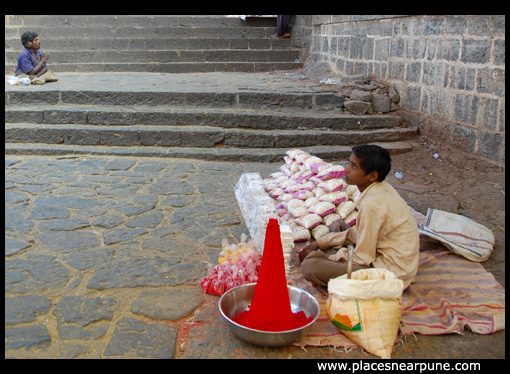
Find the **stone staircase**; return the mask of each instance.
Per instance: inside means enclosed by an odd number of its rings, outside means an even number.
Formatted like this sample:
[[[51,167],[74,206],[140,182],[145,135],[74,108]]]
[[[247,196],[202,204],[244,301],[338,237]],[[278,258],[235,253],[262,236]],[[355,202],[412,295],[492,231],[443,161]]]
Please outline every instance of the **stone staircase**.
[[[150,16],[116,15],[90,16],[84,15],[39,16],[6,16],[5,27],[5,74],[11,74],[15,71],[17,57],[22,48],[20,38],[24,31],[33,30],[38,32],[42,45],[41,50],[50,53],[53,72],[153,72],[176,73],[205,72],[252,72],[295,69],[301,67],[299,50],[291,47],[291,39],[273,40],[270,36],[276,32],[276,18],[249,18],[245,21],[239,18],[228,18],[221,15],[211,16]]]
[[[293,49],[287,40],[271,40],[276,28],[267,26],[267,20],[258,20],[256,26],[246,26],[242,20],[215,16],[149,16],[50,16],[24,16],[17,19],[13,16],[6,20],[6,73],[8,57],[17,46],[8,44],[13,27],[7,24],[29,22],[42,38],[42,50],[51,53],[50,66],[60,81],[39,86],[5,86],[5,152],[9,154],[39,154],[54,155],[87,154],[192,158],[216,161],[280,162],[287,149],[299,147],[326,160],[347,159],[354,144],[379,143],[394,153],[410,150],[409,140],[416,136],[416,130],[408,127],[397,114],[356,116],[340,109],[343,99],[333,86],[322,85],[304,78],[297,62],[273,62],[278,59],[299,60],[299,51]],[[172,45],[190,46],[179,51],[181,56],[191,56],[194,51],[207,56],[221,55],[224,60],[206,63],[199,61],[158,62],[145,60],[144,53],[158,55],[149,45]],[[75,53],[85,57],[66,63],[63,55],[71,56],[72,46],[65,47],[65,38],[49,38],[51,34],[67,35],[72,41],[84,46],[90,41],[104,47]],[[264,61],[236,61],[233,56],[241,56],[252,52],[267,53]],[[237,53],[227,54],[227,50],[213,47],[213,41],[224,45],[239,41]],[[109,39],[113,34],[117,43],[128,45],[125,51],[108,49],[116,44]],[[169,38],[170,31],[187,33],[180,37]],[[107,64],[94,61],[94,53],[98,60],[111,59]],[[128,49],[136,44],[140,53]],[[26,27],[18,27],[18,33],[22,33]]]

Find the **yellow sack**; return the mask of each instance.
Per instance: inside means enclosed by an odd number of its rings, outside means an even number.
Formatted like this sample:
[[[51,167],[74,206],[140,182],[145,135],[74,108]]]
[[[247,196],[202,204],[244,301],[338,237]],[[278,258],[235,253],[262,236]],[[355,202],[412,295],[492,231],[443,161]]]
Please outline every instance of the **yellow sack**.
[[[400,325],[400,320],[403,307],[402,294],[404,285],[403,281],[397,278],[395,274],[388,270],[379,268],[370,268],[352,272],[351,279],[347,279],[346,274],[329,281],[328,286],[329,295],[326,306],[326,310],[330,320],[343,334],[369,352],[382,358],[390,358]]]

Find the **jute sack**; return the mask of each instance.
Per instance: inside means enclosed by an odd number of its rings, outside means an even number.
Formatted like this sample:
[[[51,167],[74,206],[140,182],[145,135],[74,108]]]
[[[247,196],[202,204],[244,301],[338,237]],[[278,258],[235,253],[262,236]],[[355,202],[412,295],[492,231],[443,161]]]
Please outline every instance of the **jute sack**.
[[[353,271],[350,279],[345,275],[329,280],[328,287],[329,296],[325,307],[330,320],[343,334],[369,352],[382,358],[390,358],[400,325],[403,303],[401,298],[404,285],[403,281],[397,278],[395,274],[385,269],[375,268]]]

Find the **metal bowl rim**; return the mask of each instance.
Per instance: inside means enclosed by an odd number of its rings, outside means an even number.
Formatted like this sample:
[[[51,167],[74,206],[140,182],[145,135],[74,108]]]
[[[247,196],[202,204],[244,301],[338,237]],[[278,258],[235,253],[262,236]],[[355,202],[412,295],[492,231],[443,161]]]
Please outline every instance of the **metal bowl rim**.
[[[295,329],[290,330],[274,331],[268,331],[255,329],[239,324],[235,322],[226,315],[221,308],[221,304],[224,297],[229,293],[238,288],[244,287],[252,285],[256,285],[256,283],[249,283],[240,285],[230,289],[221,296],[218,305],[220,312],[225,319],[230,323],[240,328],[258,333],[269,334],[274,334],[291,333],[300,331],[306,328],[311,326],[318,318],[320,314],[320,306],[318,302],[315,297],[308,292],[298,287],[287,285],[288,288],[294,289],[306,294],[312,299],[318,310],[318,313],[314,317],[312,321],[305,325]]]

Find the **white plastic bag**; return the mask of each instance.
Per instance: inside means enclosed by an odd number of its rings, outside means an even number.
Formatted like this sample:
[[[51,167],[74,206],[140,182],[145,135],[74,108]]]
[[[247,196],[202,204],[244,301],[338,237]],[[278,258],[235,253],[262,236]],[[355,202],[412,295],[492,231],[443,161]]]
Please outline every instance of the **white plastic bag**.
[[[352,272],[351,279],[347,279],[347,274],[329,281],[328,286],[329,296],[326,305],[326,311],[330,320],[343,334],[369,352],[382,358],[391,358],[392,351],[400,326],[400,320],[403,306],[402,295],[404,285],[403,281],[397,278],[395,274],[388,270],[380,268],[369,268]]]
[[[6,82],[10,85],[18,85],[19,78],[15,76],[6,76]]]
[[[31,83],[31,81],[29,77],[20,78],[16,76],[6,76],[6,82],[10,85],[18,85],[23,86],[30,85]]]
[[[26,86],[31,84],[31,81],[29,77],[25,77],[20,79],[19,78],[18,85],[22,86]]]

